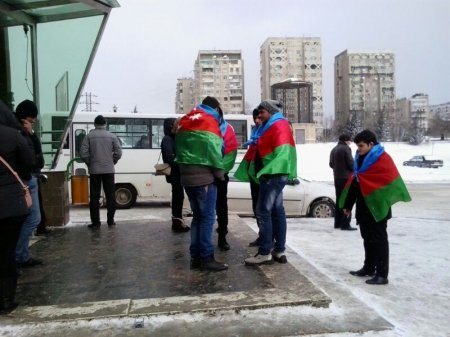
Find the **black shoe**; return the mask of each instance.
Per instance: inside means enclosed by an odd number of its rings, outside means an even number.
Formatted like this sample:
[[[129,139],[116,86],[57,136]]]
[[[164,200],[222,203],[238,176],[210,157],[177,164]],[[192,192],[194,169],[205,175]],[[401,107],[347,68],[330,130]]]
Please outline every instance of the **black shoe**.
[[[36,231],[36,235],[38,235],[36,236],[43,235],[51,233],[51,231],[45,228],[41,229],[37,229]]]
[[[87,226],[87,227],[91,229],[99,229],[101,225],[102,224],[94,224],[92,223]]]
[[[345,227],[341,227],[341,230],[345,230],[350,231],[357,230],[357,228],[349,226]]]
[[[335,223],[334,227],[335,229],[339,229],[342,227],[340,225],[336,225]]]
[[[259,247],[260,245],[259,237],[254,241],[250,242],[249,245],[251,247]]]
[[[108,222],[108,227],[112,227],[117,225],[116,224],[113,220],[112,222]]]
[[[273,260],[279,263],[285,264],[286,262],[287,264],[287,258],[284,252],[274,252],[273,250],[272,254]]]
[[[190,264],[190,268],[193,269],[199,269],[201,265],[201,259],[196,257],[191,257]]]
[[[230,246],[226,240],[226,237],[221,235],[219,235],[218,242],[218,246],[221,251],[226,251],[230,250]]]
[[[381,285],[388,284],[388,278],[386,278],[378,275],[366,281],[367,284],[376,285]]]
[[[228,269],[228,265],[217,261],[213,258],[215,257],[213,256],[210,257],[201,259],[200,268],[201,270],[214,271],[222,271]]]
[[[12,299],[8,297],[3,297],[1,298],[0,299],[0,315],[6,315],[10,313],[16,309],[19,304]]]
[[[368,272],[364,267],[359,270],[355,271],[350,271],[349,273],[354,276],[364,277],[365,276],[372,276],[374,275],[374,271],[370,272]]]
[[[43,260],[30,258],[26,261],[21,263],[19,262],[16,264],[21,268],[33,267],[36,266],[41,265],[43,264]]]

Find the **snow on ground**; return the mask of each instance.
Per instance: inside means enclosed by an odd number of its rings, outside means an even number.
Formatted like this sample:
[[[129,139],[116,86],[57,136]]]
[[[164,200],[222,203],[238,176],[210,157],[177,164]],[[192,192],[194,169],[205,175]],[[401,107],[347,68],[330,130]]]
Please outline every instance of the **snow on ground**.
[[[390,154],[405,182],[419,182],[442,181],[450,183],[450,142],[440,141],[430,141],[419,145],[410,145],[406,143],[381,143],[385,148],[386,152]],[[297,145],[298,163],[298,175],[309,180],[328,181],[333,182],[332,170],[329,167],[329,153],[337,143],[319,143],[313,144]],[[425,155],[427,158],[440,159],[444,160],[444,166],[440,168],[423,168],[403,166],[403,162],[416,155]],[[351,145],[352,153],[356,153],[356,146],[353,142]]]

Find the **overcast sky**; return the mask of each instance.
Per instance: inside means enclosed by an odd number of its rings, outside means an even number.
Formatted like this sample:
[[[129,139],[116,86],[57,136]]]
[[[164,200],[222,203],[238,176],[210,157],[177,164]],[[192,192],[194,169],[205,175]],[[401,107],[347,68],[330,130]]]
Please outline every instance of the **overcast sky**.
[[[347,49],[369,51],[391,51],[395,53],[397,98],[410,97],[415,93],[423,92],[429,95],[431,105],[450,101],[450,1],[446,0],[232,0],[224,1],[202,0],[118,0],[121,6],[112,11],[84,90],[97,95],[96,111],[111,111],[114,104],[123,112],[132,111],[136,105],[139,112],[174,113],[176,78],[193,76],[194,63],[199,49],[241,49],[245,68],[245,98],[253,107],[260,102],[260,47],[267,37],[321,37],[322,48],[324,114],[334,115],[333,72],[334,56]]]

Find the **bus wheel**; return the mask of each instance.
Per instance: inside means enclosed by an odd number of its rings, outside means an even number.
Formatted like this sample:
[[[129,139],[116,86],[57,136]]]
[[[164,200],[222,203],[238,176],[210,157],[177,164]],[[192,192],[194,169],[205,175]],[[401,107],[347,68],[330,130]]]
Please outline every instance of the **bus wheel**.
[[[136,190],[132,185],[126,184],[119,184],[117,185],[116,186],[115,193],[116,207],[119,209],[126,209],[132,207],[135,203],[137,198],[137,194]]]

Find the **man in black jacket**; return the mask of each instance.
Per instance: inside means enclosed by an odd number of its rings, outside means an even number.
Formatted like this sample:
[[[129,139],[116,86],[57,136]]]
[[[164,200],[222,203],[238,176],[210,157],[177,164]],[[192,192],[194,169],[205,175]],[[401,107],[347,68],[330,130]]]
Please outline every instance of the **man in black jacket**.
[[[330,154],[329,166],[333,169],[335,190],[336,192],[336,200],[335,215],[334,228],[341,228],[341,230],[356,230],[356,228],[350,226],[351,214],[347,217],[338,207],[338,201],[346,182],[352,173],[353,171],[354,162],[349,145],[351,142],[350,136],[346,134],[341,134],[338,139],[338,143],[333,149]]]

